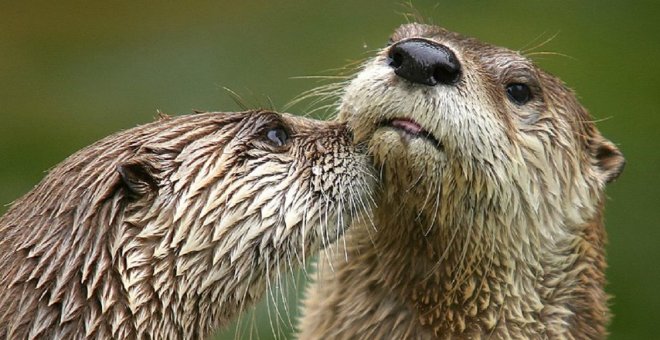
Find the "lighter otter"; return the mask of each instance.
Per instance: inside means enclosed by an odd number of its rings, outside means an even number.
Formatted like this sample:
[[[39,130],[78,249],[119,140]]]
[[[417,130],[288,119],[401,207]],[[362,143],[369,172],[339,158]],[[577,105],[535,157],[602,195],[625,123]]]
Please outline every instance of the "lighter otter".
[[[374,213],[375,225],[354,226],[346,236],[345,248],[332,261],[333,272],[321,260],[317,282],[308,289],[300,333],[302,339],[411,339],[546,338],[591,339],[604,337],[609,317],[605,281],[603,208],[605,184],[619,176],[625,161],[617,148],[600,134],[586,110],[578,102],[574,94],[558,79],[541,70],[519,53],[481,42],[434,26],[409,23],[396,30],[388,46],[379,52],[347,86],[341,102],[339,119],[348,122],[359,140],[368,140],[384,188]]]
[[[356,149],[345,124],[315,121],[272,112],[256,111],[239,113],[209,113],[169,118],[112,135],[78,152],[54,168],[40,184],[13,205],[0,221],[0,338],[15,339],[71,338],[162,339],[204,338],[255,302],[280,270],[296,265],[309,255],[337,239],[355,216],[367,206],[371,188],[370,161]]]

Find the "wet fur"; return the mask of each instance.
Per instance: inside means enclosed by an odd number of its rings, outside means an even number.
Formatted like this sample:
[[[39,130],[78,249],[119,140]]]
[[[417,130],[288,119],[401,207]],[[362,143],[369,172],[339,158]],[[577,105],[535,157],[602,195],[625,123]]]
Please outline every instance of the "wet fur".
[[[351,135],[344,124],[315,121],[272,112],[253,111],[238,113],[207,113],[171,118],[163,116],[161,120],[112,135],[76,153],[50,171],[45,179],[13,205],[0,221],[0,339],[80,338],[127,339],[147,338],[180,339],[205,338],[262,297],[267,282],[286,266],[294,268],[309,255],[337,239],[351,220],[367,208],[371,187],[369,161],[353,144]],[[265,136],[269,128],[282,127],[289,133],[289,141],[283,146],[272,145]]]
[[[602,214],[605,184],[617,177],[623,168],[624,158],[615,146],[600,135],[586,110],[579,104],[572,92],[558,79],[541,70],[519,53],[484,43],[434,26],[407,24],[395,31],[392,42],[413,38],[429,39],[447,46],[457,54],[464,71],[457,86],[422,86],[397,77],[387,63],[387,47],[371,59],[344,90],[339,117],[354,129],[357,140],[368,141],[384,188],[374,211],[375,227],[363,223],[354,227],[338,245],[340,256],[319,263],[318,278],[308,289],[299,331],[301,339],[415,339],[542,338],[585,339],[604,338],[609,317],[605,290],[605,233]],[[440,148],[424,138],[411,136],[381,124],[387,120],[402,117],[414,119],[441,144]],[[534,89],[534,99],[521,107],[507,99],[505,84],[524,81]]]

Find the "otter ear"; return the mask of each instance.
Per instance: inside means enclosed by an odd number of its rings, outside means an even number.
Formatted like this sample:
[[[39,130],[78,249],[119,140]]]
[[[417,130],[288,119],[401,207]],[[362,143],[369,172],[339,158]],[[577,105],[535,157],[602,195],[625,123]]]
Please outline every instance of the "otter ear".
[[[158,185],[158,171],[151,160],[144,158],[137,158],[118,164],[116,169],[120,176],[123,186],[131,193],[139,197],[157,189]]]
[[[623,170],[625,165],[625,160],[623,155],[613,143],[601,136],[597,136],[592,150],[596,163],[597,170],[598,170],[602,179],[607,183],[611,182],[619,176]]]

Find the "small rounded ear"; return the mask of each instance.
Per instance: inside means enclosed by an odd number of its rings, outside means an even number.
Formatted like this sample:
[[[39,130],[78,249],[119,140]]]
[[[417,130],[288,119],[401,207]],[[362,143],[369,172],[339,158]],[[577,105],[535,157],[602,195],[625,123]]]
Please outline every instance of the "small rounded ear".
[[[613,143],[601,136],[597,136],[592,151],[594,159],[595,157],[597,169],[600,173],[602,179],[607,183],[611,182],[619,176],[623,170],[625,165],[625,160],[623,155]]]
[[[158,188],[158,171],[151,160],[144,158],[136,158],[117,165],[116,169],[119,174],[122,181],[122,185],[132,194],[139,197],[143,196],[148,193],[154,191]]]

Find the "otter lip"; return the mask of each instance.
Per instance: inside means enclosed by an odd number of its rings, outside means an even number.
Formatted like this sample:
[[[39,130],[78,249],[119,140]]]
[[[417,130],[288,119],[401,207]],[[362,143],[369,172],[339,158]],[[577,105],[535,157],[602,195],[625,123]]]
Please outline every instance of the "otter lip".
[[[395,118],[390,120],[382,122],[379,126],[390,127],[394,129],[405,133],[410,136],[424,138],[434,144],[438,149],[442,150],[443,146],[431,133],[426,130],[418,123],[414,120],[409,118]]]

